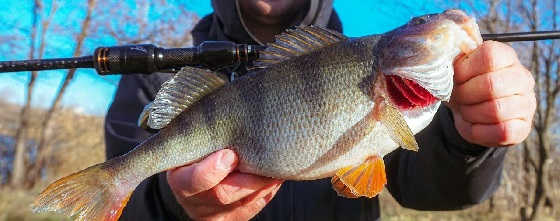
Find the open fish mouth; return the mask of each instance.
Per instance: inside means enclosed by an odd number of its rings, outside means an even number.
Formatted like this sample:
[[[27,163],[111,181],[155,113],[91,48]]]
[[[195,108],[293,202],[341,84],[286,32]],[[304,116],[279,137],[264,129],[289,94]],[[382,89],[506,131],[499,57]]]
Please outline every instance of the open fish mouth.
[[[413,18],[405,25],[385,34],[378,44],[376,51],[379,55],[379,62],[378,67],[379,71],[389,78],[393,78],[391,82],[397,82],[394,77],[400,77],[404,81],[408,80],[414,82],[432,95],[405,93],[409,91],[419,91],[416,87],[409,83],[397,85],[393,88],[399,89],[401,104],[404,99],[407,105],[402,105],[401,109],[407,109],[426,106],[440,100],[449,101],[453,85],[453,61],[462,54],[469,54],[481,44],[482,40],[476,20],[460,10],[447,10],[442,13],[426,15]],[[408,86],[409,90],[401,94],[403,86]],[[421,99],[406,99],[413,96]],[[399,99],[393,96],[394,101]]]

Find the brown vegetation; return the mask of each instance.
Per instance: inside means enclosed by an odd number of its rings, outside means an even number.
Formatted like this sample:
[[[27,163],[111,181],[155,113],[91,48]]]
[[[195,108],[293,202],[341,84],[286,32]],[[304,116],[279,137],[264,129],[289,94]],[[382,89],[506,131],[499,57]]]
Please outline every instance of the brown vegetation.
[[[47,137],[51,135],[53,130],[50,124],[53,116],[61,104],[62,98],[68,86],[76,73],[76,69],[69,69],[59,90],[55,96],[55,98],[51,106],[46,113],[45,117],[41,120],[41,131],[38,139],[37,150],[37,156],[34,162],[27,172],[27,186],[32,187],[35,183],[40,175],[41,171],[45,166],[47,162],[48,155],[51,154],[53,145],[47,145]],[[89,30],[93,11],[96,5],[96,0],[88,0],[86,16],[82,21],[81,30],[75,39],[76,45],[74,50],[73,57],[77,57],[81,55],[82,47]]]
[[[0,188],[0,220],[62,220],[57,216],[32,214],[31,210],[29,206],[38,192],[48,184],[56,179],[85,168],[94,164],[104,161],[103,117],[85,115],[76,113],[71,109],[62,109],[54,114],[52,120],[52,134],[49,138],[47,145],[52,146],[52,151],[46,158],[46,169],[42,171],[43,176],[37,179],[38,185],[34,188],[28,190],[24,189],[7,187]],[[19,121],[18,116],[18,110],[22,107],[0,101],[0,107],[2,107],[2,114],[0,117],[0,134],[12,137],[15,133],[15,128]],[[31,108],[29,114],[29,122],[28,139],[37,140],[41,134],[39,128],[42,119],[46,114],[45,110]],[[26,157],[30,157],[27,153]]]
[[[27,140],[27,135],[29,127],[29,113],[31,106],[31,99],[37,76],[37,72],[35,71],[31,73],[27,86],[26,100],[20,112],[20,122],[15,135],[15,152],[14,167],[11,178],[10,183],[13,187],[19,187],[25,184],[26,178],[26,169],[28,161],[27,162],[24,156],[27,151],[25,143]],[[32,16],[32,25],[30,33],[30,40],[29,59],[34,59],[37,52],[38,56],[37,59],[41,59],[43,55],[45,47],[45,35],[49,28],[52,19],[52,15],[56,12],[57,8],[56,4],[53,0],[51,7],[51,10],[48,17],[44,19],[42,18],[43,12],[43,2],[39,0],[34,1]],[[37,33],[40,23],[41,33],[39,40],[39,47],[38,51],[35,51],[35,43],[37,40]]]
[[[537,99],[537,108],[534,123],[534,129],[529,138],[522,144],[510,151],[504,172],[504,177],[501,192],[489,200],[489,211],[492,212],[500,209],[505,210],[517,220],[540,220],[545,216],[552,216],[558,218],[557,209],[559,197],[558,192],[559,186],[557,174],[559,166],[552,163],[559,160],[557,148],[558,144],[556,133],[558,129],[558,115],[557,108],[560,89],[560,51],[558,47],[558,40],[548,41],[520,42],[511,44],[516,50],[522,63],[532,72],[536,82],[535,91]],[[469,1],[470,7],[479,18],[478,22],[483,33],[497,33],[521,31],[558,30],[558,14],[559,8],[557,0],[531,0],[527,1],[511,0],[487,0],[485,1]],[[501,194],[506,194],[505,207],[497,208],[498,199]],[[480,11],[481,6],[485,6],[487,10]]]
[[[63,32],[68,32],[75,36],[73,40],[75,45],[72,56],[82,56],[87,39],[109,37],[115,40],[120,44],[130,44],[151,43],[166,47],[184,47],[191,44],[190,27],[197,21],[197,17],[180,6],[168,6],[165,1],[161,1],[156,4],[146,0],[135,0],[133,5],[137,8],[136,12],[145,13],[151,12],[160,13],[159,18],[150,20],[149,14],[127,13],[122,12],[135,12],[131,7],[131,2],[113,1],[103,1],[103,7],[98,7],[97,0],[84,0],[85,5],[80,10],[84,10],[86,16],[80,21],[81,25],[74,30],[69,28]],[[32,98],[37,77],[37,72],[32,72],[26,88],[27,92],[24,104],[20,112],[19,119],[15,135],[16,141],[16,147],[13,170],[11,172],[10,183],[12,187],[18,187],[33,188],[46,166],[47,158],[51,154],[53,146],[48,144],[54,135],[52,118],[60,109],[62,98],[76,73],[76,69],[70,69],[66,74],[55,96],[54,100],[46,112],[45,116],[38,120],[42,123],[32,126],[30,113]],[[43,0],[35,0],[32,15],[33,23],[29,31],[30,39],[29,58],[42,58],[46,43],[46,34],[51,32],[60,34],[64,31],[54,29],[50,31],[51,22],[58,8],[57,1],[51,1],[50,7],[45,7]],[[29,151],[26,146],[27,141],[30,140],[29,130],[39,130],[39,137],[34,139],[37,144],[37,153],[35,159],[31,160],[27,159],[25,155]],[[129,29],[137,29],[135,33],[130,33]],[[39,48],[35,47],[36,42],[39,42]],[[47,13],[44,8],[50,8]],[[37,30],[41,31],[38,37]],[[108,14],[106,9],[110,9]]]

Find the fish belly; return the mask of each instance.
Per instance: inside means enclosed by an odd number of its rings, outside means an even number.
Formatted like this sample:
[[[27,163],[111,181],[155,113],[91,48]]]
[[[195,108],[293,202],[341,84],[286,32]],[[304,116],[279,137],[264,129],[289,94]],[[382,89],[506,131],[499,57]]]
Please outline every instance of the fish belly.
[[[243,84],[230,86],[217,96],[215,104],[230,102],[223,110],[225,115],[232,115],[235,122],[237,133],[229,146],[239,154],[239,171],[282,179],[309,180],[332,176],[337,169],[350,165],[359,164],[372,155],[382,156],[397,147],[387,134],[384,127],[379,123],[368,130],[363,126],[368,123],[366,117],[373,109],[374,102],[362,86],[367,79],[373,79],[370,63],[341,63],[326,64],[313,58],[302,57],[298,60],[279,67],[272,68],[271,73],[265,73],[261,76],[253,76]]]
[[[347,166],[361,164],[369,157],[374,156],[382,156],[396,149],[399,146],[388,137],[383,126],[378,125],[373,131],[351,146],[345,144],[343,135],[339,133],[332,133],[331,138],[327,138],[323,140],[319,141],[319,137],[313,138],[309,138],[310,142],[299,142],[272,144],[266,147],[266,150],[254,157],[246,158],[251,154],[240,154],[239,170],[243,172],[284,179],[293,180],[313,180],[333,176],[339,168],[343,168]],[[244,152],[245,148],[240,146],[240,152]],[[346,144],[352,143],[351,141]]]

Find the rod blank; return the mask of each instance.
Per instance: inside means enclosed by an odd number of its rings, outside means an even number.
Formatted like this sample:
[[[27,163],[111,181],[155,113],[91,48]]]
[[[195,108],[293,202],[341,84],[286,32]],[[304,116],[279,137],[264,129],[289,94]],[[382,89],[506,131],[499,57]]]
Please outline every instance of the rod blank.
[[[13,61],[0,61],[0,72],[7,72],[30,71],[53,70],[58,69],[84,68],[93,68],[93,60],[92,56],[82,56],[84,57],[68,58],[44,59],[25,60]]]
[[[482,38],[485,40],[491,40],[503,42],[527,41],[547,40],[560,39],[560,31],[538,31],[536,32],[522,32],[512,33],[490,34],[482,34]]]

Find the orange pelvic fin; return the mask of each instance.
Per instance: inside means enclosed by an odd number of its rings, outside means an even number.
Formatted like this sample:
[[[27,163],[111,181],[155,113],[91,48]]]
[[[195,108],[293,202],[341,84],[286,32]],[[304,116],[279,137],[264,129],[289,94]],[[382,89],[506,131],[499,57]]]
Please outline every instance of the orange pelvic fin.
[[[128,185],[119,185],[115,184],[110,173],[103,168],[103,164],[98,164],[63,178],[49,185],[38,197],[33,204],[33,212],[57,212],[71,217],[76,220],[87,221],[114,221],[118,220],[134,189]]]
[[[384,187],[387,181],[386,179],[385,168],[383,160],[381,157],[374,156],[369,158],[361,164],[353,167],[351,166],[343,168],[338,170],[335,176],[332,177],[331,182],[338,195],[349,198],[357,198],[363,196],[370,198],[374,197],[380,193]]]

